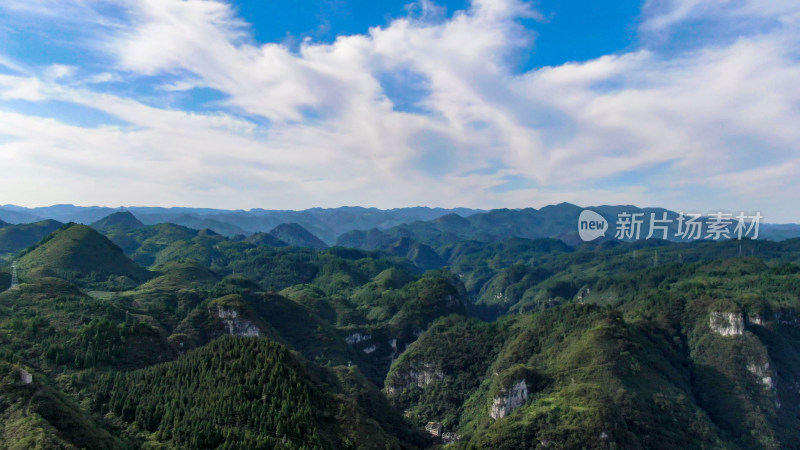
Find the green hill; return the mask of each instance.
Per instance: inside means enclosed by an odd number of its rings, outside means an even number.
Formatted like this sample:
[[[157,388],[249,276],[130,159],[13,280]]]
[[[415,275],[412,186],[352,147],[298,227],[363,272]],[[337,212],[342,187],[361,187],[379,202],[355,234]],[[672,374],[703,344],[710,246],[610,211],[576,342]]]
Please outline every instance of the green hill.
[[[127,246],[120,246],[134,261],[143,266],[149,266],[153,264],[159,252],[178,241],[183,240],[190,240],[196,236],[198,232],[183,226],[170,223],[165,223],[149,226],[135,230],[126,234],[126,242]]]
[[[120,211],[107,216],[91,224],[91,227],[101,232],[108,232],[114,230],[118,230],[125,231],[138,229],[144,227],[144,224],[140,221],[131,213],[127,211]]]
[[[357,449],[396,448],[409,445],[416,437],[406,428],[400,415],[379,399],[379,395],[346,369],[321,369],[310,367],[284,347],[267,339],[228,336],[194,351],[177,361],[134,372],[102,376],[94,389],[93,408],[100,413],[109,412],[153,443],[160,442],[172,447],[249,449],[260,448],[352,448]]]
[[[328,247],[325,243],[297,223],[284,223],[272,229],[269,233],[276,238],[292,246],[313,248],[318,249],[324,249]]]
[[[253,292],[244,292],[222,296],[202,303],[185,318],[175,329],[170,339],[184,350],[204,345],[216,338],[225,335],[265,336],[294,348],[310,360],[345,364],[349,361],[358,361],[361,357],[346,344],[334,327],[322,320],[306,307],[278,295]]]
[[[215,283],[219,281],[218,277],[205,266],[195,262],[186,261],[182,262],[170,262],[160,266],[156,267],[156,273],[161,274],[140,286],[140,290],[154,289],[168,291],[177,291],[194,287],[199,284]]]
[[[285,242],[279,239],[271,234],[263,232],[258,232],[246,238],[246,242],[256,245],[262,246],[279,247],[284,247],[290,245]]]
[[[53,220],[45,220],[38,222],[25,224],[13,225],[7,224],[0,229],[0,254],[9,253],[15,253],[25,249],[33,245],[62,226],[62,224]]]
[[[413,262],[423,270],[440,268],[446,264],[433,248],[406,237],[398,238],[385,233],[377,229],[372,229],[367,231],[355,230],[341,235],[337,240],[337,246],[356,248],[366,250],[382,250],[397,256],[405,258]]]
[[[491,324],[471,323],[456,319],[438,320],[395,362],[384,383],[393,402],[419,425],[435,420],[462,437],[459,447],[514,449],[546,444],[549,448],[712,448],[757,449],[800,448],[796,430],[799,425],[800,397],[794,385],[800,374],[799,292],[800,280],[796,263],[736,257],[679,264],[653,265],[655,251],[667,259],[680,249],[682,258],[699,258],[727,253],[728,243],[640,248],[636,258],[629,252],[565,253],[546,264],[552,277],[535,266],[514,265],[485,286],[485,294],[492,299],[526,289],[558,290],[551,278],[571,279],[568,299],[562,297],[529,313],[504,316]],[[753,250],[796,261],[800,256],[793,244],[756,243]]]
[[[105,429],[108,425],[82,410],[77,404],[62,393],[51,379],[0,354],[0,425],[0,447],[10,450],[45,449],[124,449],[132,447],[111,434]],[[29,382],[24,377],[31,376]]]
[[[376,228],[368,230],[353,230],[341,235],[337,238],[336,245],[343,247],[356,248],[366,250],[376,250],[383,249],[387,247],[398,239]]]
[[[91,281],[103,281],[111,276],[126,277],[136,281],[143,281],[150,277],[150,273],[145,269],[139,266],[126,256],[119,247],[115,246],[112,242],[88,226],[75,224],[70,224],[63,227],[38,244],[18,260],[18,266],[23,273],[36,268],[46,268],[64,277],[87,279]]]

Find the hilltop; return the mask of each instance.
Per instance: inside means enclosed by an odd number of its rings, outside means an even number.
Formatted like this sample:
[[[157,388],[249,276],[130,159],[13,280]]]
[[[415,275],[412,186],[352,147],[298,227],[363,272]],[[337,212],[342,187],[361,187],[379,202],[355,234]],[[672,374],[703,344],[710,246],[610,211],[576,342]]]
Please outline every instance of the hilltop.
[[[293,246],[323,249],[329,247],[324,242],[297,223],[286,223],[277,226],[268,233],[281,241]]]
[[[255,233],[244,240],[247,242],[256,245],[276,247],[284,247],[290,245],[285,242],[279,239],[271,234],[263,232],[258,232],[260,233]]]
[[[371,391],[353,372],[343,368],[333,370],[309,366],[283,346],[266,339],[227,336],[191,353],[178,361],[126,374],[120,377],[101,376],[96,391],[96,410],[101,413],[109,413],[128,423],[136,422],[143,431],[153,433],[147,440],[188,448],[346,448],[363,449],[408,447],[414,440],[424,442],[423,438],[405,427],[399,414],[386,403],[370,403],[370,398],[349,396],[350,389]],[[183,414],[179,402],[186,402],[190,414]],[[208,395],[186,395],[187,392],[208,392]],[[136,406],[128,407],[130,398],[137,398]],[[219,414],[224,411],[227,419],[219,421]],[[239,387],[248,384],[247,391]]]
[[[89,225],[96,230],[102,232],[108,232],[115,229],[128,230],[133,230],[144,227],[143,223],[137,219],[135,215],[128,211],[121,211],[109,215]]]
[[[7,253],[15,253],[25,249],[37,243],[43,238],[64,225],[59,222],[52,220],[45,220],[39,222],[15,225],[7,224],[0,229],[0,254]]]
[[[92,278],[98,281],[105,277],[112,276],[124,276],[136,281],[143,281],[151,276],[147,270],[139,266],[124,254],[120,248],[115,245],[107,238],[88,226],[75,224],[68,224],[58,230],[34,247],[18,260],[18,265],[21,271],[25,272],[35,268],[44,268],[64,276],[75,276],[81,278]]]

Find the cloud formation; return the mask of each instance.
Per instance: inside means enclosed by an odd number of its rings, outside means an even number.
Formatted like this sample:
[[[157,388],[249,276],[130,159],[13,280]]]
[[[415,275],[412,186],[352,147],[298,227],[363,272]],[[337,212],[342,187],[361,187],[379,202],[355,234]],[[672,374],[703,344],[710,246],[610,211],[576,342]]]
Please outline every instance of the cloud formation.
[[[473,0],[470,9],[447,18],[428,0],[421,3],[421,11],[360,35],[340,36],[332,43],[302,42],[296,50],[278,43],[258,43],[231,6],[223,1],[177,0],[112,0],[91,4],[12,0],[0,7],[13,17],[43,17],[61,8],[88,8],[83,28],[104,36],[102,43],[86,44],[86,50],[106,62],[100,69],[53,64],[21,72],[20,65],[0,55],[0,63],[12,71],[0,76],[0,106],[0,165],[15,168],[0,184],[10,202],[40,204],[56,202],[286,208],[356,204],[385,207],[414,205],[496,207],[540,206],[561,201],[589,204],[633,203],[683,209],[761,209],[771,222],[800,220],[789,207],[800,192],[797,145],[800,141],[800,94],[796,23],[800,5],[778,0],[760,8],[757,2],[648,1],[644,7],[640,48],[587,61],[517,72],[514,60],[535,46],[535,35],[521,19],[544,20],[530,4],[516,0]],[[64,119],[20,112],[12,106],[19,101],[36,103],[61,102],[101,112],[122,122],[80,127]],[[712,39],[680,51],[662,51],[664,41],[680,39],[680,24],[710,18],[748,24],[718,34],[736,38]],[[172,99],[207,91],[219,96],[200,109],[173,104]],[[149,93],[124,88],[141,82],[157,85]]]

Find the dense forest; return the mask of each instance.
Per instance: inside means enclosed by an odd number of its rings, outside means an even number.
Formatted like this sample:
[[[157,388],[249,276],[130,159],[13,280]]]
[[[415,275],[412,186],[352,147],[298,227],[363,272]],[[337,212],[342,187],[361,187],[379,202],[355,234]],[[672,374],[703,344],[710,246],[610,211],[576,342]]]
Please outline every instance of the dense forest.
[[[296,223],[277,227],[275,232],[232,237],[171,223],[146,225],[131,214],[118,212],[89,226],[71,223],[0,224],[0,246],[4,262],[0,274],[0,448],[364,448],[706,448],[800,448],[800,239],[677,243],[655,240],[628,242],[609,240],[578,244],[554,235],[559,227],[522,236],[525,223],[486,222],[486,214],[454,216],[378,230],[344,233],[332,248]],[[17,270],[19,285],[11,287],[12,271]]]

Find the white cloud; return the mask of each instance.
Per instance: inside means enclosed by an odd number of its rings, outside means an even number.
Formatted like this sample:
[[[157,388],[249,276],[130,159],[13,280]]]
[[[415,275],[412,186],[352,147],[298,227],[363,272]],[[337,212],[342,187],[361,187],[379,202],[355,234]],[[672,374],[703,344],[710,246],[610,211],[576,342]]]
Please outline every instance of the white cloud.
[[[42,82],[36,78],[23,77],[4,75],[0,75],[0,99],[7,100],[17,100],[40,101],[47,99],[47,95],[44,91],[44,86]]]
[[[541,205],[559,201],[661,205],[678,209],[772,208],[774,217],[791,218],[788,195],[800,191],[797,145],[800,140],[800,69],[795,50],[800,39],[792,27],[776,25],[729,42],[668,56],[653,50],[639,50],[517,74],[509,62],[516,52],[529,50],[534,36],[517,22],[520,17],[542,19],[528,4],[514,0],[475,0],[471,9],[446,19],[427,1],[421,2],[422,15],[399,19],[361,35],[341,36],[331,43],[303,42],[296,53],[279,44],[256,44],[230,5],[219,1],[177,0],[119,0],[131,23],[117,27],[104,48],[118,66],[66,86],[61,78],[79,79],[74,71],[28,76],[0,76],[0,99],[61,100],[101,110],[128,122],[130,126],[81,128],[1,110],[0,132],[15,139],[0,146],[0,164],[22,168],[0,185],[8,189],[43,167],[66,198],[52,198],[34,188],[27,194],[48,203],[104,196],[91,202],[300,208],[318,205],[359,204],[389,207],[416,204],[489,207]],[[91,83],[168,74],[171,79],[160,86],[163,91],[185,91],[202,85],[225,93],[229,112],[199,114],[155,108],[133,98],[91,91]],[[755,2],[649,1],[643,30],[668,30],[677,23],[714,14],[789,23],[800,8],[782,0],[755,12]],[[412,73],[424,81],[425,95],[417,99],[426,113],[399,112],[379,81],[381,72]],[[538,187],[500,192],[507,178],[521,175]],[[232,112],[268,119],[269,127],[262,127]],[[110,183],[101,192],[90,187],[97,182]],[[749,188],[738,188],[733,180],[749,181]],[[786,185],[776,197],[777,180]],[[479,170],[499,166],[495,174]]]
[[[50,81],[54,81],[65,78],[69,78],[73,76],[77,71],[77,67],[69,65],[59,64],[54,64],[49,66],[44,70],[43,74],[43,78]]]
[[[663,31],[683,22],[708,19],[727,21],[733,26],[742,21],[773,20],[780,22],[790,21],[798,16],[798,3],[794,0],[771,0],[767,1],[759,0],[647,0],[643,8],[645,19],[642,23],[642,29],[649,31]]]
[[[0,66],[8,68],[16,72],[21,73],[28,73],[30,72],[19,63],[4,55],[0,54]]]
[[[100,84],[104,83],[122,81],[122,77],[117,74],[112,73],[108,72],[102,72],[89,76],[85,81],[89,84]]]

